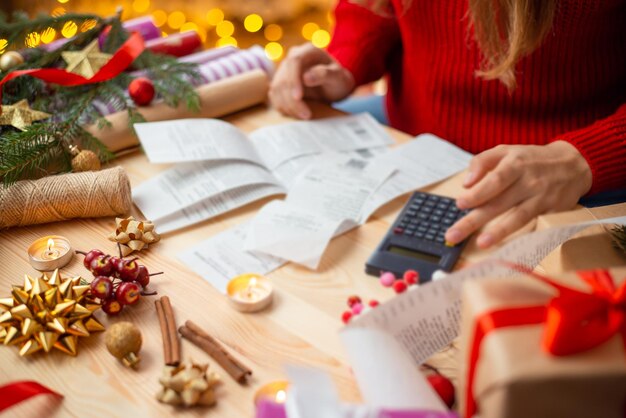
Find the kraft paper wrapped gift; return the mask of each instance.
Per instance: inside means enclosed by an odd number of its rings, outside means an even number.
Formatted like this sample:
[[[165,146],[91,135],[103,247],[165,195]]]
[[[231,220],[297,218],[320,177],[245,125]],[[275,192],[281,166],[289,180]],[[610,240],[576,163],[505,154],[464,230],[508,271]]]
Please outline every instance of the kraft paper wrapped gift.
[[[613,247],[610,232],[610,226],[602,225],[597,225],[585,229],[550,253],[540,264],[541,271],[550,274],[557,274],[567,271],[626,266],[626,256]],[[572,211],[556,213],[540,216],[537,221],[536,230],[542,230],[563,225],[604,219],[626,215],[626,203],[590,208],[582,207]]]
[[[565,291],[568,295],[557,300],[552,299],[560,293],[556,288],[528,276],[505,278],[490,278],[466,283],[463,290],[463,313],[461,335],[461,371],[459,387],[462,416],[469,417],[472,410],[469,400],[473,398],[476,403],[476,415],[482,418],[588,418],[592,417],[613,418],[625,418],[626,412],[626,268],[609,270],[619,290],[605,292],[608,296],[583,296]],[[591,341],[594,327],[605,325],[609,305],[614,309],[611,313],[614,325],[620,329],[598,345],[573,354],[568,353],[581,344],[593,345],[599,341]],[[565,306],[570,315],[582,315],[571,323],[572,316],[561,316],[565,323],[581,324],[582,328],[574,327],[569,335],[553,334],[545,330],[555,330],[554,322],[547,323],[545,318],[556,319],[552,307]],[[592,289],[575,273],[567,273],[554,280],[589,295]],[[487,329],[481,341],[477,326],[480,322]],[[472,359],[474,364],[473,390],[469,390]],[[550,347],[564,355],[555,355],[547,352]],[[585,310],[590,307],[596,308],[594,317]],[[601,284],[606,282],[602,275],[596,277]],[[607,302],[614,297],[614,303]]]

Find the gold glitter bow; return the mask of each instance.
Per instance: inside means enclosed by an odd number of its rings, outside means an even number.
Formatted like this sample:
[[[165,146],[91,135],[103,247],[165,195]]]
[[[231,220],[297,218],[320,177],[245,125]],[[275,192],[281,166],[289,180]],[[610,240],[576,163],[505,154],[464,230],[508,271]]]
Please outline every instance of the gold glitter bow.
[[[12,297],[0,298],[0,341],[5,345],[20,345],[19,356],[26,356],[42,350],[48,353],[54,348],[73,356],[77,354],[78,337],[88,337],[91,332],[103,331],[104,327],[92,314],[101,307],[88,296],[90,285],[78,277],[63,279],[57,269],[49,278],[45,273],[36,279],[25,274],[23,286],[13,285]]]

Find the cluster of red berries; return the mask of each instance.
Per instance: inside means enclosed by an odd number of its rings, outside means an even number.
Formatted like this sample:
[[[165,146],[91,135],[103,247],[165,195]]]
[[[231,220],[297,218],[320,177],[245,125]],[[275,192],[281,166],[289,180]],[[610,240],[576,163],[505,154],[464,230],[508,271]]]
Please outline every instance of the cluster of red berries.
[[[394,274],[390,272],[383,272],[380,277],[380,282],[382,286],[387,287],[392,287],[395,292],[399,294],[407,290],[408,286],[415,285],[419,284],[419,273],[414,270],[408,270],[403,274],[402,278],[396,278]]]
[[[137,263],[137,258],[128,259],[107,255],[95,248],[87,253],[76,251],[85,256],[83,261],[84,265],[95,277],[91,283],[90,293],[100,300],[103,312],[112,316],[119,314],[125,306],[137,303],[141,295],[149,295],[143,292],[150,282],[150,274],[146,267]],[[153,275],[162,273],[154,273]]]
[[[381,273],[380,280],[381,285],[385,287],[392,287],[397,294],[402,293],[407,290],[408,286],[419,284],[419,273],[414,270],[408,270],[404,273],[402,278],[396,278],[394,274],[390,272]],[[365,311],[369,308],[373,308],[379,305],[379,302],[375,300],[370,300],[367,305],[364,305],[360,297],[355,295],[348,297],[347,304],[350,309],[343,312],[341,318],[345,325],[354,317]]]

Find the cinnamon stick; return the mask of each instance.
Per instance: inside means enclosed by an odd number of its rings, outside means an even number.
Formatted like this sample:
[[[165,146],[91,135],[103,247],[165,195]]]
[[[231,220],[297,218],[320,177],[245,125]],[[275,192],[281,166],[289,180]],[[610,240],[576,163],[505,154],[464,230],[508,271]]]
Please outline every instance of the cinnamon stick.
[[[227,352],[219,342],[205,332],[191,321],[187,321],[184,326],[179,327],[179,331],[182,336],[207,353],[236,381],[242,384],[246,382],[247,376],[251,375],[252,371]]]
[[[156,299],[155,303],[161,331],[163,343],[164,359],[165,364],[169,364],[172,358],[171,343],[168,333],[168,329],[164,311],[163,306],[160,299]]]
[[[171,304],[168,296],[164,296],[160,299],[162,305],[167,326],[167,332],[169,337],[170,343],[170,349],[171,355],[169,363],[166,360],[166,365],[173,366],[178,366],[181,360],[180,345],[178,334],[176,329],[176,325],[174,316]]]

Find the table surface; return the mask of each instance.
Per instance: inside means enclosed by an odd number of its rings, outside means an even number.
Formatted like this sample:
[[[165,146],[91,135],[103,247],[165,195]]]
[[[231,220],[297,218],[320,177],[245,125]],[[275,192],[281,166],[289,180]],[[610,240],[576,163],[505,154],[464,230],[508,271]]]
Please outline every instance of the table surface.
[[[21,380],[35,380],[65,395],[60,403],[47,397],[36,398],[10,410],[10,416],[74,416],[78,417],[149,416],[166,416],[173,413],[188,416],[252,417],[254,412],[253,398],[255,391],[266,382],[284,379],[283,364],[293,364],[320,368],[331,375],[343,401],[359,402],[359,394],[338,335],[341,326],[340,315],[346,308],[346,297],[356,294],[368,299],[388,300],[394,293],[380,286],[376,280],[364,273],[364,263],[386,232],[406,200],[406,195],[380,208],[365,225],[333,240],[327,250],[317,272],[290,263],[268,275],[275,288],[275,300],[267,310],[252,314],[237,313],[228,305],[226,297],[176,259],[176,253],[250,218],[268,199],[257,202],[177,232],[166,234],[160,242],[138,256],[151,272],[164,271],[164,275],[153,277],[150,288],[171,299],[177,323],[193,320],[224,344],[230,352],[254,371],[247,385],[238,385],[209,357],[186,340],[182,341],[182,358],[208,364],[222,376],[223,383],[218,390],[218,403],[214,408],[176,409],[156,401],[163,361],[162,340],[153,298],[146,297],[117,317],[110,318],[100,311],[96,316],[107,326],[119,321],[131,321],[141,329],[144,339],[139,370],[135,371],[126,368],[105,350],[102,332],[80,340],[78,356],[72,358],[58,351],[21,358],[16,347],[0,347],[0,384]],[[107,253],[116,253],[116,246],[106,238],[114,229],[114,218],[76,220],[10,229],[0,232],[0,297],[9,296],[11,284],[22,284],[24,274],[39,275],[27,261],[27,247],[37,238],[47,235],[62,235],[68,238],[74,248],[87,251],[96,247]],[[260,106],[225,118],[245,131],[289,120],[274,111]],[[171,166],[150,164],[143,153],[135,152],[114,162],[126,168],[133,187]],[[431,359],[430,364],[455,379],[456,349],[453,345]],[[454,197],[461,188],[461,174],[424,190]],[[82,266],[82,256],[77,256],[61,271],[66,276],[80,275],[91,281],[92,275]],[[470,242],[460,264],[486,256]],[[338,113],[322,104],[314,107],[316,117],[332,116]],[[391,134],[399,143],[409,140],[409,136],[390,129]]]

